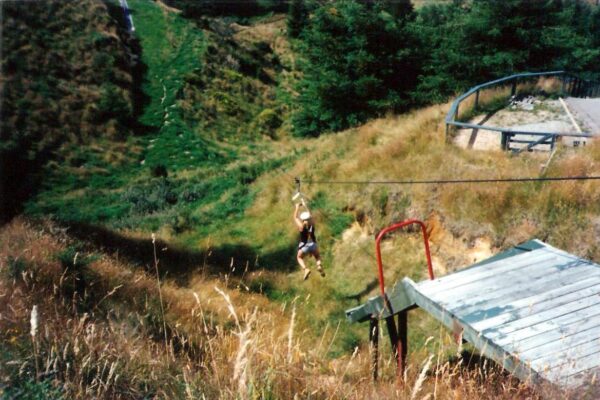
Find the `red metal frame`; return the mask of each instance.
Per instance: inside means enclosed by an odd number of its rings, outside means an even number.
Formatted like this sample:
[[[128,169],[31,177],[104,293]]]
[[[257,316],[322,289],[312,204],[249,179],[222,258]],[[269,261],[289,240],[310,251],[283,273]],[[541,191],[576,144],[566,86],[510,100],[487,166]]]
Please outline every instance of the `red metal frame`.
[[[434,274],[432,266],[428,237],[425,225],[421,220],[411,219],[389,226],[378,233],[376,240],[376,253],[378,266],[379,282],[382,296],[385,298],[385,289],[382,260],[380,247],[380,243],[384,235],[391,232],[412,224],[417,224],[421,226],[428,266],[428,271],[429,277],[432,281],[434,278]]]

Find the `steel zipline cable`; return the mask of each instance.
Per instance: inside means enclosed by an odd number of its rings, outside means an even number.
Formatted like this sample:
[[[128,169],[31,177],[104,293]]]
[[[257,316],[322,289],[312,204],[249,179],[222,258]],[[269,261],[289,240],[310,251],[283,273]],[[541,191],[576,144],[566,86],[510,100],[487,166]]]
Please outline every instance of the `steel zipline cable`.
[[[563,176],[561,177],[528,177],[506,178],[467,179],[448,179],[426,180],[418,180],[362,181],[349,181],[333,180],[329,181],[321,180],[302,180],[302,184],[317,184],[340,185],[402,185],[433,184],[456,184],[479,183],[518,183],[556,181],[575,181],[600,180],[600,176]]]

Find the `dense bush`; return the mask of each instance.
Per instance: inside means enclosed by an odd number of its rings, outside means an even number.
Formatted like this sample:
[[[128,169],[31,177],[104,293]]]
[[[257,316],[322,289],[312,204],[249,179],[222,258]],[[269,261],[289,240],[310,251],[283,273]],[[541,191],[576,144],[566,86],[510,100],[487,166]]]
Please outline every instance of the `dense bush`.
[[[197,0],[193,1],[185,0],[165,0],[165,3],[182,10],[185,16],[196,18],[206,16],[225,15],[252,16],[275,11],[280,12],[285,11],[287,2],[284,0]]]
[[[173,184],[166,178],[156,178],[146,184],[133,186],[126,190],[122,196],[122,200],[131,204],[135,213],[142,214],[151,214],[162,210],[178,202],[178,197],[174,190]]]

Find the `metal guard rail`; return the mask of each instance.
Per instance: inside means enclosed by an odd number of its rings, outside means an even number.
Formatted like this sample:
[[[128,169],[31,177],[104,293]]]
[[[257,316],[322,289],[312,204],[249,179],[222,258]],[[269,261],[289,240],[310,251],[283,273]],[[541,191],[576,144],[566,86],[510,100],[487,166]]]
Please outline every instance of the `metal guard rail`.
[[[378,271],[381,294],[384,299],[387,299],[385,292],[385,287],[383,271],[383,266],[380,245],[382,238],[388,233],[412,224],[416,224],[420,225],[422,231],[426,257],[427,258],[429,279],[434,280],[434,274],[432,266],[428,237],[425,225],[421,220],[411,219],[389,226],[378,233],[376,240],[376,252],[378,267]]]
[[[575,75],[562,70],[557,71],[552,71],[532,73],[524,73],[516,74],[484,83],[473,87],[466,92],[455,99],[450,108],[445,119],[446,126],[451,125],[463,128],[482,129],[501,132],[520,133],[531,135],[557,135],[559,134],[548,132],[538,132],[534,131],[521,132],[510,128],[486,126],[457,121],[456,120],[460,103],[470,96],[479,92],[480,90],[506,82],[514,81],[513,85],[516,85],[516,81],[520,78],[528,78],[546,76],[559,76],[568,77],[576,81],[585,83],[595,85],[593,92],[600,94],[600,83],[579,78]],[[590,137],[591,135],[587,133],[561,133],[560,136]]]

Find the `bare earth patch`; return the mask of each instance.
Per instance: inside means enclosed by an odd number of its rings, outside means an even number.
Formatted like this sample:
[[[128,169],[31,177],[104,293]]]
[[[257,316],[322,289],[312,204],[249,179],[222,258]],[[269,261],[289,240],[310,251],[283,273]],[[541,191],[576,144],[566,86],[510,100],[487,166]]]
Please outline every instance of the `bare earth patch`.
[[[534,98],[532,103],[525,107],[518,104],[509,106],[489,116],[485,115],[479,115],[468,122],[489,126],[510,128],[515,130],[566,133],[576,131],[558,100]],[[483,129],[460,129],[453,142],[460,147],[481,150],[501,150],[501,133]],[[519,139],[530,140],[539,137],[520,135]]]

